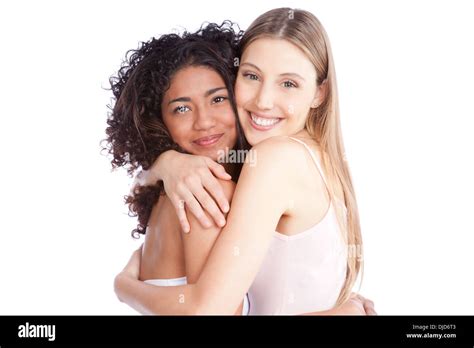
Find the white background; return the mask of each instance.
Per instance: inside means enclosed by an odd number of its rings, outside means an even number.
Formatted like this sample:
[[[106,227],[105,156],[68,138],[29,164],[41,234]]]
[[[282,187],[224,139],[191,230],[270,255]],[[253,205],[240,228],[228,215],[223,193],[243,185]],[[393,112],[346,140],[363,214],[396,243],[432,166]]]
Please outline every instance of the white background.
[[[203,21],[234,20],[244,29],[260,14],[274,7],[287,6],[309,9],[322,21],[331,39],[338,78],[345,144],[357,191],[364,238],[366,267],[361,293],[374,300],[379,314],[474,314],[473,237],[472,201],[474,194],[473,138],[474,30],[472,1],[254,1],[250,2],[198,1],[155,1],[2,2],[0,6],[0,156],[0,314],[131,314],[136,313],[117,300],[113,291],[113,277],[120,271],[139,242],[129,237],[135,221],[127,216],[123,202],[130,180],[122,170],[111,173],[109,160],[100,154],[99,141],[105,137],[106,115],[111,92],[104,90],[128,49],[136,48],[138,43],[182,27],[195,31]]]

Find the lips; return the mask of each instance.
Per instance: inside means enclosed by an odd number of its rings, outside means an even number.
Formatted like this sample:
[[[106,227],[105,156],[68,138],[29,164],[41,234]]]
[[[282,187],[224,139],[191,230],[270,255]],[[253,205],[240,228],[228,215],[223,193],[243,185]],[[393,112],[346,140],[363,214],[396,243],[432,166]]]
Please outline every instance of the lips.
[[[249,115],[250,123],[254,129],[256,129],[260,131],[266,131],[272,129],[280,122],[281,122],[282,118],[268,116],[249,112]]]
[[[211,146],[218,142],[219,140],[223,135],[223,133],[221,134],[217,134],[200,138],[193,141],[196,144],[200,146]]]

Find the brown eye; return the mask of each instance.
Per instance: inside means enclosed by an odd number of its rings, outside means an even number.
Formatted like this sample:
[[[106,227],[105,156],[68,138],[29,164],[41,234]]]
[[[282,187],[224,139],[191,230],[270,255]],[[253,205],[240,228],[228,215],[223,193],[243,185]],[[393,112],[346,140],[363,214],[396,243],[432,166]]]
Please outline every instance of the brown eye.
[[[182,114],[189,110],[190,110],[187,106],[183,105],[181,105],[177,107],[173,110],[173,113],[177,113]]]
[[[223,96],[218,96],[214,98],[212,102],[214,103],[212,104],[221,103],[227,99],[229,99]]]

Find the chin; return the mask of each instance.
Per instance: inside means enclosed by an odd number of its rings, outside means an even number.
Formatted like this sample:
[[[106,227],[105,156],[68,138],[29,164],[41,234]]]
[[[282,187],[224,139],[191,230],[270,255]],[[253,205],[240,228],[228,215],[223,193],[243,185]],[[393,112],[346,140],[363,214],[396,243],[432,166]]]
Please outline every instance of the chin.
[[[281,135],[278,133],[260,132],[253,130],[250,125],[249,131],[245,133],[246,138],[248,142],[251,146],[254,146],[263,141],[274,136],[276,136]]]

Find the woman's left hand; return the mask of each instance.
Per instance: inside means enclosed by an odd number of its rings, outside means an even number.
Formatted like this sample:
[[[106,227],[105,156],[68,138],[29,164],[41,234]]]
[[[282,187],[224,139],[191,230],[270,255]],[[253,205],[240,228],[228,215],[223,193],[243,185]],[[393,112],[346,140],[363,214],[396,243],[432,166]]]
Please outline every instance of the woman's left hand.
[[[132,255],[124,269],[123,269],[121,273],[138,280],[139,279],[142,250],[143,245],[141,245],[138,249],[134,251]]]
[[[349,301],[353,301],[351,302],[358,308],[362,309],[363,312],[365,312],[365,315],[378,315],[376,311],[375,312],[374,302],[366,298],[361,295],[356,293],[352,293]]]

